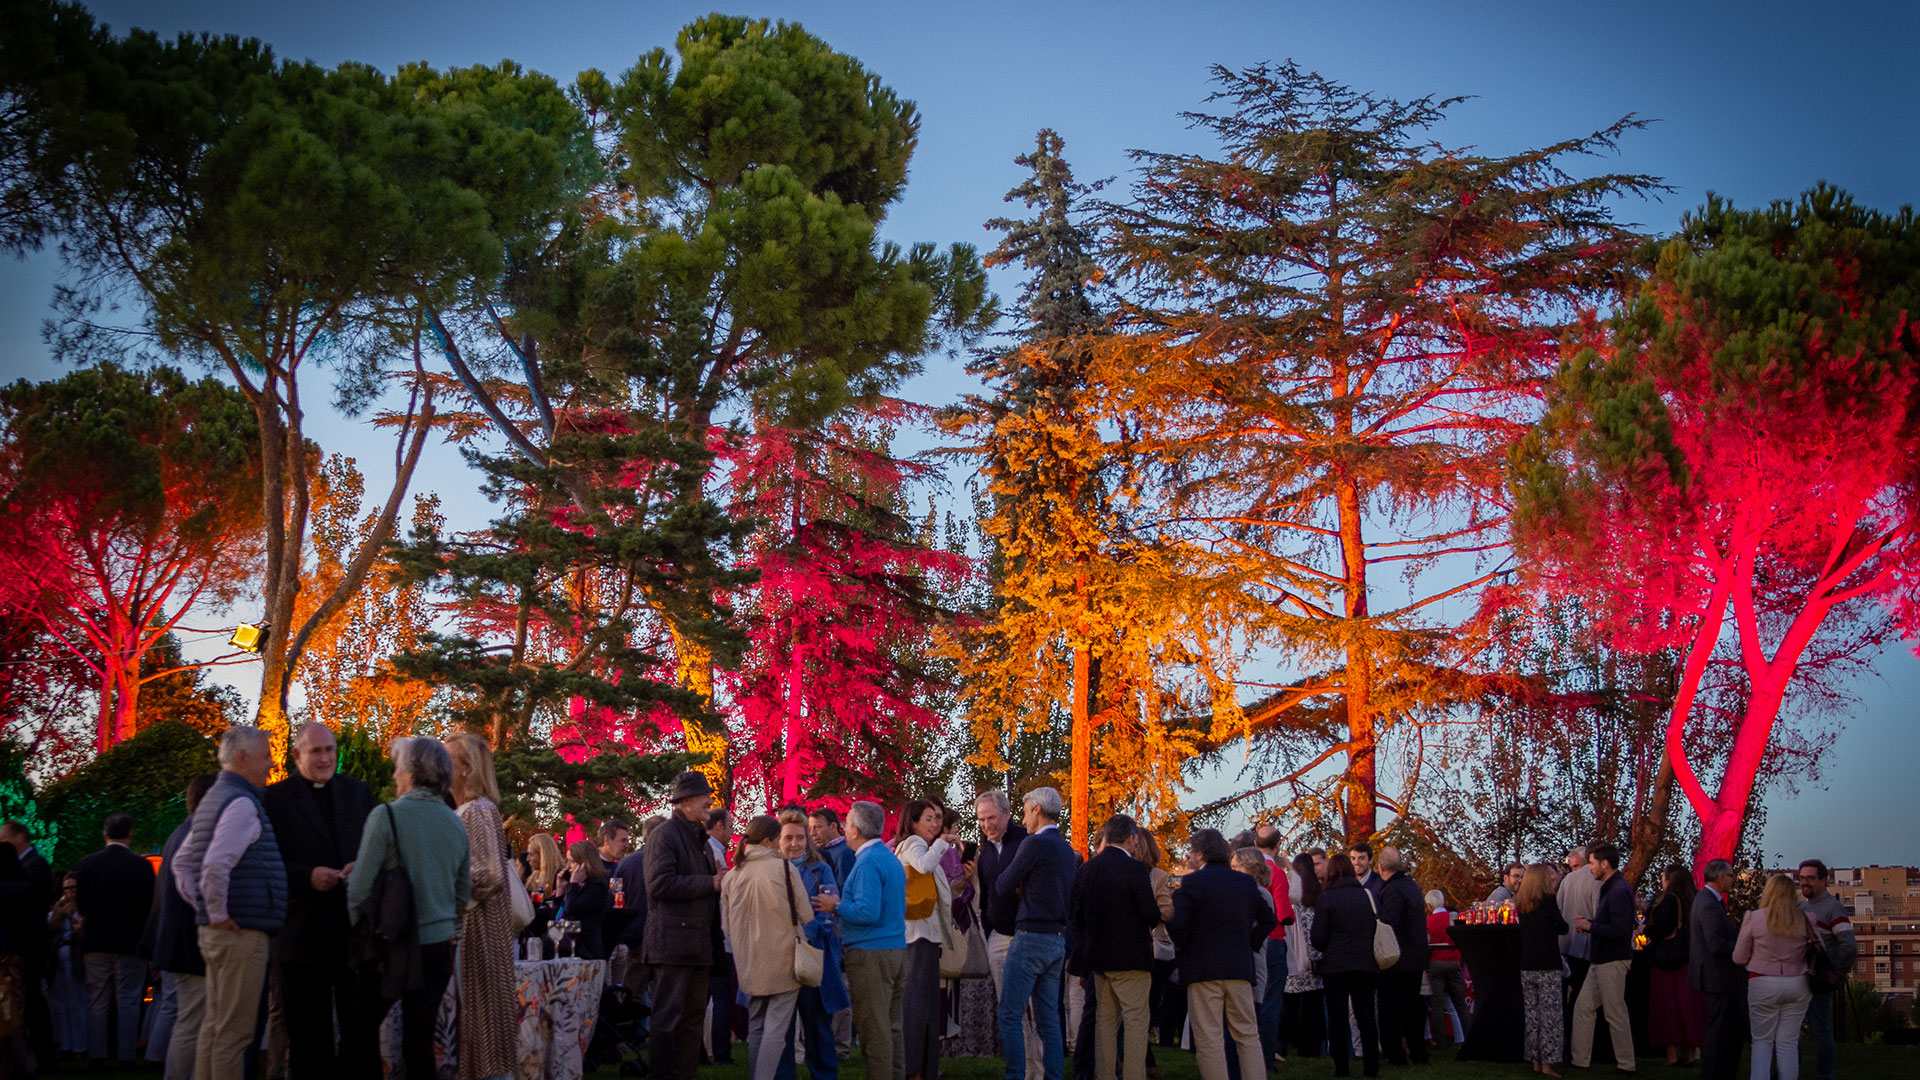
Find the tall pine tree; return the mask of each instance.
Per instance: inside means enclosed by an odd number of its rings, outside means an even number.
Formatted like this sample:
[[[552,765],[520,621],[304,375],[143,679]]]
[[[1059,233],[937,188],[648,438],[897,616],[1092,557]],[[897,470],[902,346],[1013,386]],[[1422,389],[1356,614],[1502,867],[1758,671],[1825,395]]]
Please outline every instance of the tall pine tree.
[[[1135,152],[1142,169],[1132,202],[1113,209],[1114,247],[1128,302],[1096,378],[1138,423],[1136,452],[1151,463],[1153,529],[1243,588],[1233,633],[1281,647],[1279,686],[1247,710],[1263,782],[1249,794],[1282,791],[1300,812],[1357,841],[1376,834],[1378,808],[1407,809],[1381,793],[1380,748],[1398,725],[1417,737],[1417,725],[1479,688],[1489,592],[1507,566],[1504,456],[1531,418],[1568,326],[1605,291],[1634,238],[1612,221],[1611,201],[1648,188],[1648,178],[1614,173],[1580,179],[1565,172],[1567,159],[1606,151],[1634,122],[1505,157],[1439,147],[1432,135],[1454,100],[1377,98],[1288,65],[1214,70],[1223,111],[1189,113],[1190,124],[1218,139],[1218,155]],[[1216,717],[1215,738],[1236,733]]]

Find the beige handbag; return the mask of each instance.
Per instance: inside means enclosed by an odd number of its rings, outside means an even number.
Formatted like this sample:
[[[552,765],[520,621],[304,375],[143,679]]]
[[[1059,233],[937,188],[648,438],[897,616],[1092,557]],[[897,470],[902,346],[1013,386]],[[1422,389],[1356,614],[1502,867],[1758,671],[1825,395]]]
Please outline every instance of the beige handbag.
[[[818,988],[824,979],[824,951],[812,945],[806,935],[805,926],[799,918],[796,904],[793,898],[793,890],[790,886],[786,892],[794,925],[795,945],[792,974],[802,986]],[[806,891],[804,881],[795,881],[799,875],[788,865],[790,882],[799,884],[802,892]]]

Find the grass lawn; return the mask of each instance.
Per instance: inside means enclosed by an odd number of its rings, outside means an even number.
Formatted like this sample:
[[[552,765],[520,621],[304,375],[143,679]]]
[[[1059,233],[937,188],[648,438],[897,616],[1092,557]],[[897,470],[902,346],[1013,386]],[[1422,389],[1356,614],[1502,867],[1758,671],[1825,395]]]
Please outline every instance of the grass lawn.
[[[1920,1047],[1839,1045],[1837,1074],[1845,1080],[1913,1080],[1920,1075]],[[1455,1063],[1450,1052],[1438,1050],[1431,1066],[1399,1069],[1383,1065],[1383,1076],[1395,1080],[1528,1080],[1533,1074],[1525,1065],[1498,1065],[1481,1062]],[[1003,1066],[999,1059],[969,1058],[944,1060],[941,1080],[1001,1080]],[[1162,1080],[1198,1080],[1198,1071],[1191,1053],[1155,1048]],[[1278,1071],[1279,1080],[1316,1080],[1333,1076],[1330,1059],[1293,1058]],[[59,1075],[84,1076],[101,1080],[152,1080],[160,1074],[157,1069],[89,1071],[84,1064],[65,1063]],[[1698,1069],[1669,1068],[1662,1059],[1640,1059],[1639,1071],[1651,1080],[1697,1080]],[[747,1080],[744,1044],[734,1047],[735,1065],[702,1068],[698,1080]],[[858,1053],[840,1070],[840,1080],[865,1080],[864,1063]],[[1562,1071],[1569,1079],[1612,1077],[1611,1068],[1582,1071],[1563,1066]],[[1814,1080],[1810,1049],[1803,1044],[1803,1079]],[[618,1070],[608,1067],[587,1075],[594,1080],[618,1080]],[[1353,1077],[1360,1077],[1359,1062],[1353,1062]],[[1744,1064],[1738,1076],[1749,1075]],[[803,1066],[798,1075],[807,1076]]]
[[[1836,1073],[1845,1080],[1913,1080],[1920,1077],[1920,1047],[1839,1045]],[[1431,1066],[1399,1068],[1382,1065],[1382,1076],[1391,1080],[1527,1080],[1534,1075],[1527,1066],[1473,1062],[1455,1063],[1451,1051],[1436,1051]],[[942,1080],[1003,1080],[1001,1059],[965,1058],[942,1061]],[[1154,1048],[1162,1080],[1198,1080],[1199,1072],[1191,1053]],[[1278,1080],[1316,1080],[1333,1077],[1331,1059],[1292,1058],[1277,1072]],[[1638,1069],[1650,1080],[1697,1080],[1698,1068],[1669,1068],[1663,1059],[1640,1059]],[[735,1065],[702,1068],[698,1080],[747,1080],[744,1044],[734,1047]],[[840,1080],[865,1080],[864,1062],[857,1051],[839,1072]],[[1612,1067],[1582,1071],[1564,1065],[1560,1071],[1569,1079],[1613,1077]],[[1815,1080],[1810,1046],[1803,1043],[1803,1080]],[[595,1080],[617,1080],[617,1069],[605,1068],[588,1075]],[[1358,1060],[1352,1063],[1352,1076],[1361,1077]],[[1744,1061],[1738,1075],[1743,1078],[1749,1075]],[[799,1076],[807,1076],[801,1066]]]

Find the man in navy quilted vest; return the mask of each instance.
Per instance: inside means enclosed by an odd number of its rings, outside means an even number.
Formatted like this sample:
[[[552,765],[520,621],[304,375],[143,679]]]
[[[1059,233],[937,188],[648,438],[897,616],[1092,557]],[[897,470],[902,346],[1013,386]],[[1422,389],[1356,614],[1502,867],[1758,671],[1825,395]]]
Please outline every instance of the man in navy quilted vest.
[[[221,1080],[242,1075],[246,1052],[253,1038],[269,955],[269,938],[283,929],[289,889],[279,849],[263,803],[263,788],[270,775],[270,740],[265,730],[236,726],[225,731],[218,750],[222,772],[193,815],[191,829],[174,862],[175,883],[182,896],[196,908],[200,948],[206,964],[204,1013],[195,1062],[195,1080]]]

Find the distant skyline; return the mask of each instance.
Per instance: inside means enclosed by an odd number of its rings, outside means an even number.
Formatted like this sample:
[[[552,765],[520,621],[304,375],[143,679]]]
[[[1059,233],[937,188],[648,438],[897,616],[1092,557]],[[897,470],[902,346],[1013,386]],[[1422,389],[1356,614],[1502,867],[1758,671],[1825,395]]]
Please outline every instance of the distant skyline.
[[[920,109],[922,125],[905,197],[884,223],[888,239],[993,244],[981,223],[1008,211],[1001,197],[1021,176],[1013,162],[1044,125],[1060,132],[1078,177],[1129,183],[1128,149],[1207,150],[1177,114],[1203,106],[1210,66],[1289,60],[1359,89],[1400,98],[1467,95],[1435,138],[1502,154],[1595,131],[1630,113],[1658,121],[1592,167],[1657,174],[1675,189],[1660,200],[1621,206],[1621,218],[1652,232],[1669,230],[1711,190],[1745,206],[1790,197],[1824,179],[1883,211],[1913,202],[1920,177],[1920,142],[1909,134],[1920,100],[1909,53],[1920,32],[1920,5],[1839,0],[1815,8],[1785,3],[1621,3],[1598,9],[1516,2],[1313,5],[1290,3],[1034,3],[910,4],[897,1],[733,4],[721,10],[794,21],[863,64]],[[512,59],[566,83],[587,67],[616,76],[650,48],[671,46],[679,27],[715,8],[712,3],[374,3],[352,0],[319,5],[121,0],[87,5],[115,30],[198,31],[259,37],[284,58],[366,62],[387,71],[414,59],[445,67]],[[1911,780],[1920,751],[1920,664],[1906,642],[1891,648],[1853,688],[1859,697],[1816,781],[1792,797],[1772,796],[1764,848],[1771,860],[1820,856],[1832,865],[1920,864],[1920,787]],[[59,372],[40,337],[58,265],[48,254],[0,265],[0,375],[41,379]],[[432,447],[415,486],[445,495],[451,525],[470,528],[489,515],[472,474],[449,447]],[[905,395],[937,405],[973,387],[956,359],[931,358]],[[367,438],[362,424],[329,414],[311,432],[328,449],[349,450]],[[373,491],[387,451],[359,454]],[[227,671],[251,698],[253,668]],[[1010,299],[1017,279],[997,272],[995,290]]]

